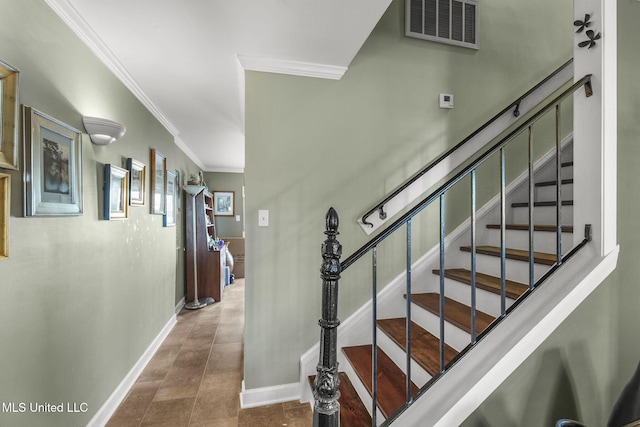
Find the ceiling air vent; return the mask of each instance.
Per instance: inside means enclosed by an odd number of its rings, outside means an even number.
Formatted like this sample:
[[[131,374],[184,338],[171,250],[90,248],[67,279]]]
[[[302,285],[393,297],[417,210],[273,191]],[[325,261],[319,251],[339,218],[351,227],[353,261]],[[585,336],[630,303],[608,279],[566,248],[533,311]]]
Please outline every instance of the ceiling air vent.
[[[478,13],[476,0],[406,0],[406,36],[471,48],[478,49],[478,36],[477,31]]]

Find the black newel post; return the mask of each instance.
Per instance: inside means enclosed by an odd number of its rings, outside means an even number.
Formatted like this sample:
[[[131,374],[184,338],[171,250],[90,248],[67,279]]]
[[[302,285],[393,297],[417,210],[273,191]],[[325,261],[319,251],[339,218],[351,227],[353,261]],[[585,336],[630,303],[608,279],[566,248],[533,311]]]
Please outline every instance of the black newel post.
[[[337,328],[340,323],[337,317],[338,297],[338,281],[340,277],[340,258],[342,250],[341,244],[337,241],[339,219],[336,211],[331,207],[326,216],[326,232],[327,238],[322,246],[322,253],[323,261],[321,266],[322,288],[322,318],[318,321],[321,328],[319,362],[317,368],[317,374],[314,384],[313,391],[315,402],[313,421],[313,427],[338,427],[340,423],[340,407],[338,400],[340,394],[338,390],[339,384],[337,354]]]

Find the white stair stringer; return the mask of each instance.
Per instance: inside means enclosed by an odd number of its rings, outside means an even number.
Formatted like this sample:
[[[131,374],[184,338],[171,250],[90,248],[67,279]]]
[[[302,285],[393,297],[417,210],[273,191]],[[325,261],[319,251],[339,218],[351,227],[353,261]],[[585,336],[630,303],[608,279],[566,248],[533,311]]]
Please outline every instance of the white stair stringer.
[[[526,304],[522,304],[471,349],[469,353],[450,368],[441,381],[437,381],[413,404],[393,421],[400,426],[422,426],[447,427],[460,424],[561,324],[605,279],[616,268],[619,246],[603,257],[597,255],[593,247],[588,246],[582,249],[582,254],[571,259],[541,286],[529,296]]]

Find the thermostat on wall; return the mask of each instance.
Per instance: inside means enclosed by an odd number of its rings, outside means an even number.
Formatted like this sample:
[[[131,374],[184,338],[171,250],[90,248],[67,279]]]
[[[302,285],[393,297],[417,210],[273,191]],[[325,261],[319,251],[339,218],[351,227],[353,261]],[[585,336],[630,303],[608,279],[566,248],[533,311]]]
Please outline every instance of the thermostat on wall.
[[[442,108],[453,109],[454,107],[454,98],[453,94],[440,94],[439,97],[439,107]]]

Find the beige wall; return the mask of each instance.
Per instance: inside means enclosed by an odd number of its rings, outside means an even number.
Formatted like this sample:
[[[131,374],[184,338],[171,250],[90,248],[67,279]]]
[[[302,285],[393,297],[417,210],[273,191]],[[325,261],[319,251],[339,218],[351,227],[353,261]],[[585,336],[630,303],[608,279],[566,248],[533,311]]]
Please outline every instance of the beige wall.
[[[247,221],[245,384],[248,389],[297,382],[299,357],[319,339],[320,293],[320,245],[324,238],[324,216],[330,206],[335,206],[340,216],[340,240],[346,257],[365,241],[366,237],[355,221],[360,214],[445,149],[455,144],[572,56],[572,11],[571,3],[548,0],[533,2],[492,1],[480,3],[480,49],[476,51],[404,37],[404,1],[394,0],[340,82],[253,72],[246,73],[246,170],[245,174]],[[344,319],[370,298],[370,283],[359,270],[346,272],[341,280],[339,318]],[[443,111],[437,107],[438,93],[454,93],[456,109]],[[381,256],[385,263],[405,258],[391,243]],[[258,227],[255,219],[260,208],[270,211],[270,227]],[[397,272],[382,265],[383,277],[392,277]]]
[[[177,227],[163,228],[162,216],[150,214],[150,206],[132,207],[127,221],[103,221],[102,216],[104,163],[120,166],[129,156],[150,165],[150,148],[156,148],[167,157],[168,168],[184,174],[197,167],[173,144],[173,138],[146,109],[72,32],[42,0],[3,0],[0,15],[0,59],[20,70],[20,101],[83,131],[82,115],[103,117],[125,123],[128,129],[124,139],[105,147],[94,146],[85,133],[82,138],[84,212],[82,216],[46,218],[22,217],[22,171],[12,172],[10,258],[0,262],[0,402],[51,403],[69,402],[86,403],[88,412],[73,414],[12,414],[0,411],[0,425],[23,426],[78,426],[86,424],[110,395],[173,315],[176,303],[184,294],[182,209],[179,214]]]

